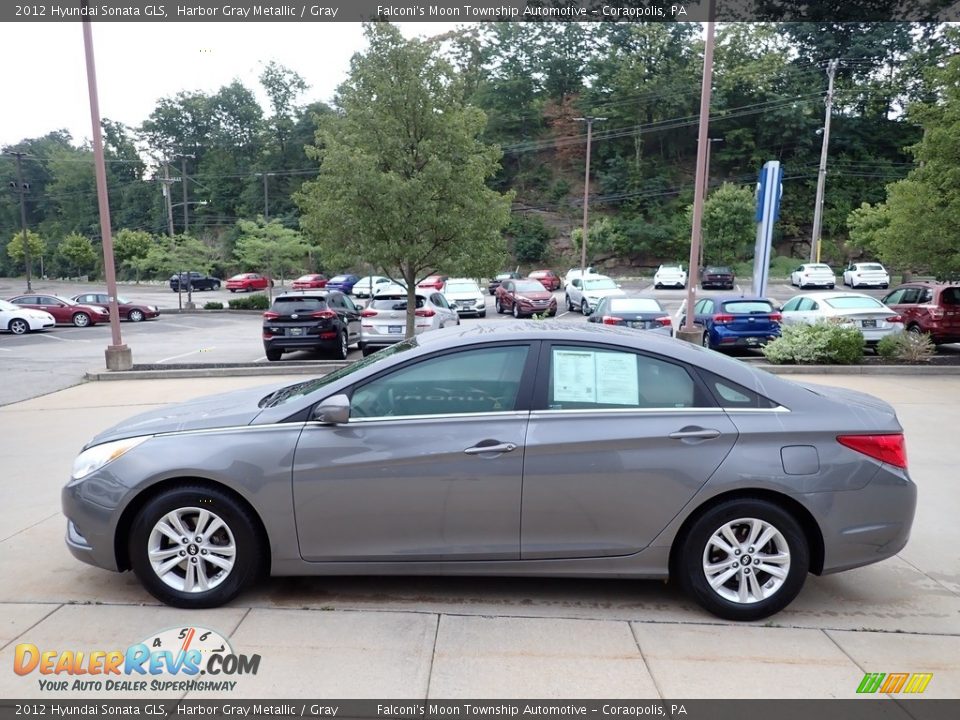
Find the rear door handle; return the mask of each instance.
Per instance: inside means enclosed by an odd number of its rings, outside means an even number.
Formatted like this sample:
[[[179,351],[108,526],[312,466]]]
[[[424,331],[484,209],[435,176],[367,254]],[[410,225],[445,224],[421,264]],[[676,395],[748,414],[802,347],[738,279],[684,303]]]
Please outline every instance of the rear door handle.
[[[686,429],[670,433],[668,437],[672,439],[712,439],[717,437],[721,434],[719,430],[713,429],[706,429],[700,428],[698,429]]]
[[[463,453],[470,455],[474,455],[490,453],[501,453],[510,452],[516,449],[517,445],[513,443],[498,443],[500,444],[478,445],[465,449]]]

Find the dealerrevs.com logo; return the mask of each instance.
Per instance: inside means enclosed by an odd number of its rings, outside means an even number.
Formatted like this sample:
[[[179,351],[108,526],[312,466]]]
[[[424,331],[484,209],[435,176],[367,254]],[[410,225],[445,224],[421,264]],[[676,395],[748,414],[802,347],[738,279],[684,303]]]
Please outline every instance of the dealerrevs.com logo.
[[[30,643],[17,644],[14,653],[13,671],[20,676],[40,675],[37,679],[40,691],[96,691],[100,692],[161,691],[233,691],[239,681],[228,678],[257,674],[261,658],[259,654],[248,655],[236,653],[226,638],[215,631],[200,627],[186,627],[164,630],[122,650],[58,650],[44,649]]]

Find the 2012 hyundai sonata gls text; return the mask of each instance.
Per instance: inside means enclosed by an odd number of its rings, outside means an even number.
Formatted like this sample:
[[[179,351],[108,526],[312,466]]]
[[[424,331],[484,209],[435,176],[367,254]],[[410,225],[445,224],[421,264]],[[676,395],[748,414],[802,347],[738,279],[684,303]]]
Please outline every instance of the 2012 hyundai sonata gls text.
[[[140,415],[99,435],[80,453],[63,494],[68,546],[76,557],[104,569],[134,571],[149,592],[170,605],[195,608],[225,604],[259,575],[452,574],[674,578],[706,609],[724,618],[751,620],[778,612],[798,594],[808,573],[831,573],[875,562],[896,554],[908,540],[917,492],[908,474],[901,426],[889,404],[865,394],[796,384],[694,345],[652,334],[602,326],[576,327],[548,322],[481,323],[420,335],[318,379],[209,397]]]

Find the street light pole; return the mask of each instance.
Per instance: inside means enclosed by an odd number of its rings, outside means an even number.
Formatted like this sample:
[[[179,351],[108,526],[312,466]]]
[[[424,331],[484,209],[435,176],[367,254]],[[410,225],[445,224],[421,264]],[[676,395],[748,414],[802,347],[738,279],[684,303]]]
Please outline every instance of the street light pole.
[[[708,197],[710,180],[710,168],[712,144],[716,142],[723,142],[723,138],[708,138],[706,156],[705,172],[703,181],[704,185],[703,193],[705,202]],[[705,256],[702,226],[701,225],[698,270],[704,266],[704,256]]]
[[[574,118],[576,122],[585,122],[587,126],[586,155],[585,167],[583,221],[581,244],[581,254],[580,275],[582,284],[586,269],[586,253],[588,234],[589,192],[592,134],[592,126],[594,122],[602,122],[608,118],[602,117],[587,116]]]
[[[823,137],[818,175],[811,242],[810,259],[811,263],[820,261],[820,243],[821,235],[823,202],[825,187],[826,171],[831,120],[834,82],[838,61],[835,59],[830,61],[827,68],[828,80],[828,89],[825,104],[826,108],[823,132]]]

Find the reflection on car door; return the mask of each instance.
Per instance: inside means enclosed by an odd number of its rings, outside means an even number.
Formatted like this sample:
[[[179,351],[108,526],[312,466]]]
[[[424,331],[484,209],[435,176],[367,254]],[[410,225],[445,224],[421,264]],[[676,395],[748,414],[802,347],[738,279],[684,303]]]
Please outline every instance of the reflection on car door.
[[[301,434],[294,459],[293,482],[297,530],[302,557],[309,561],[376,561],[499,560],[519,558],[520,508],[525,439],[534,362],[528,342],[449,352],[392,370],[352,389],[350,423],[334,427],[308,423]]]
[[[543,352],[527,437],[524,472],[521,559],[602,557],[632,554],[648,546],[715,471],[734,444],[738,432],[725,413],[712,402],[702,385],[682,366],[660,358],[596,346],[555,344]]]

